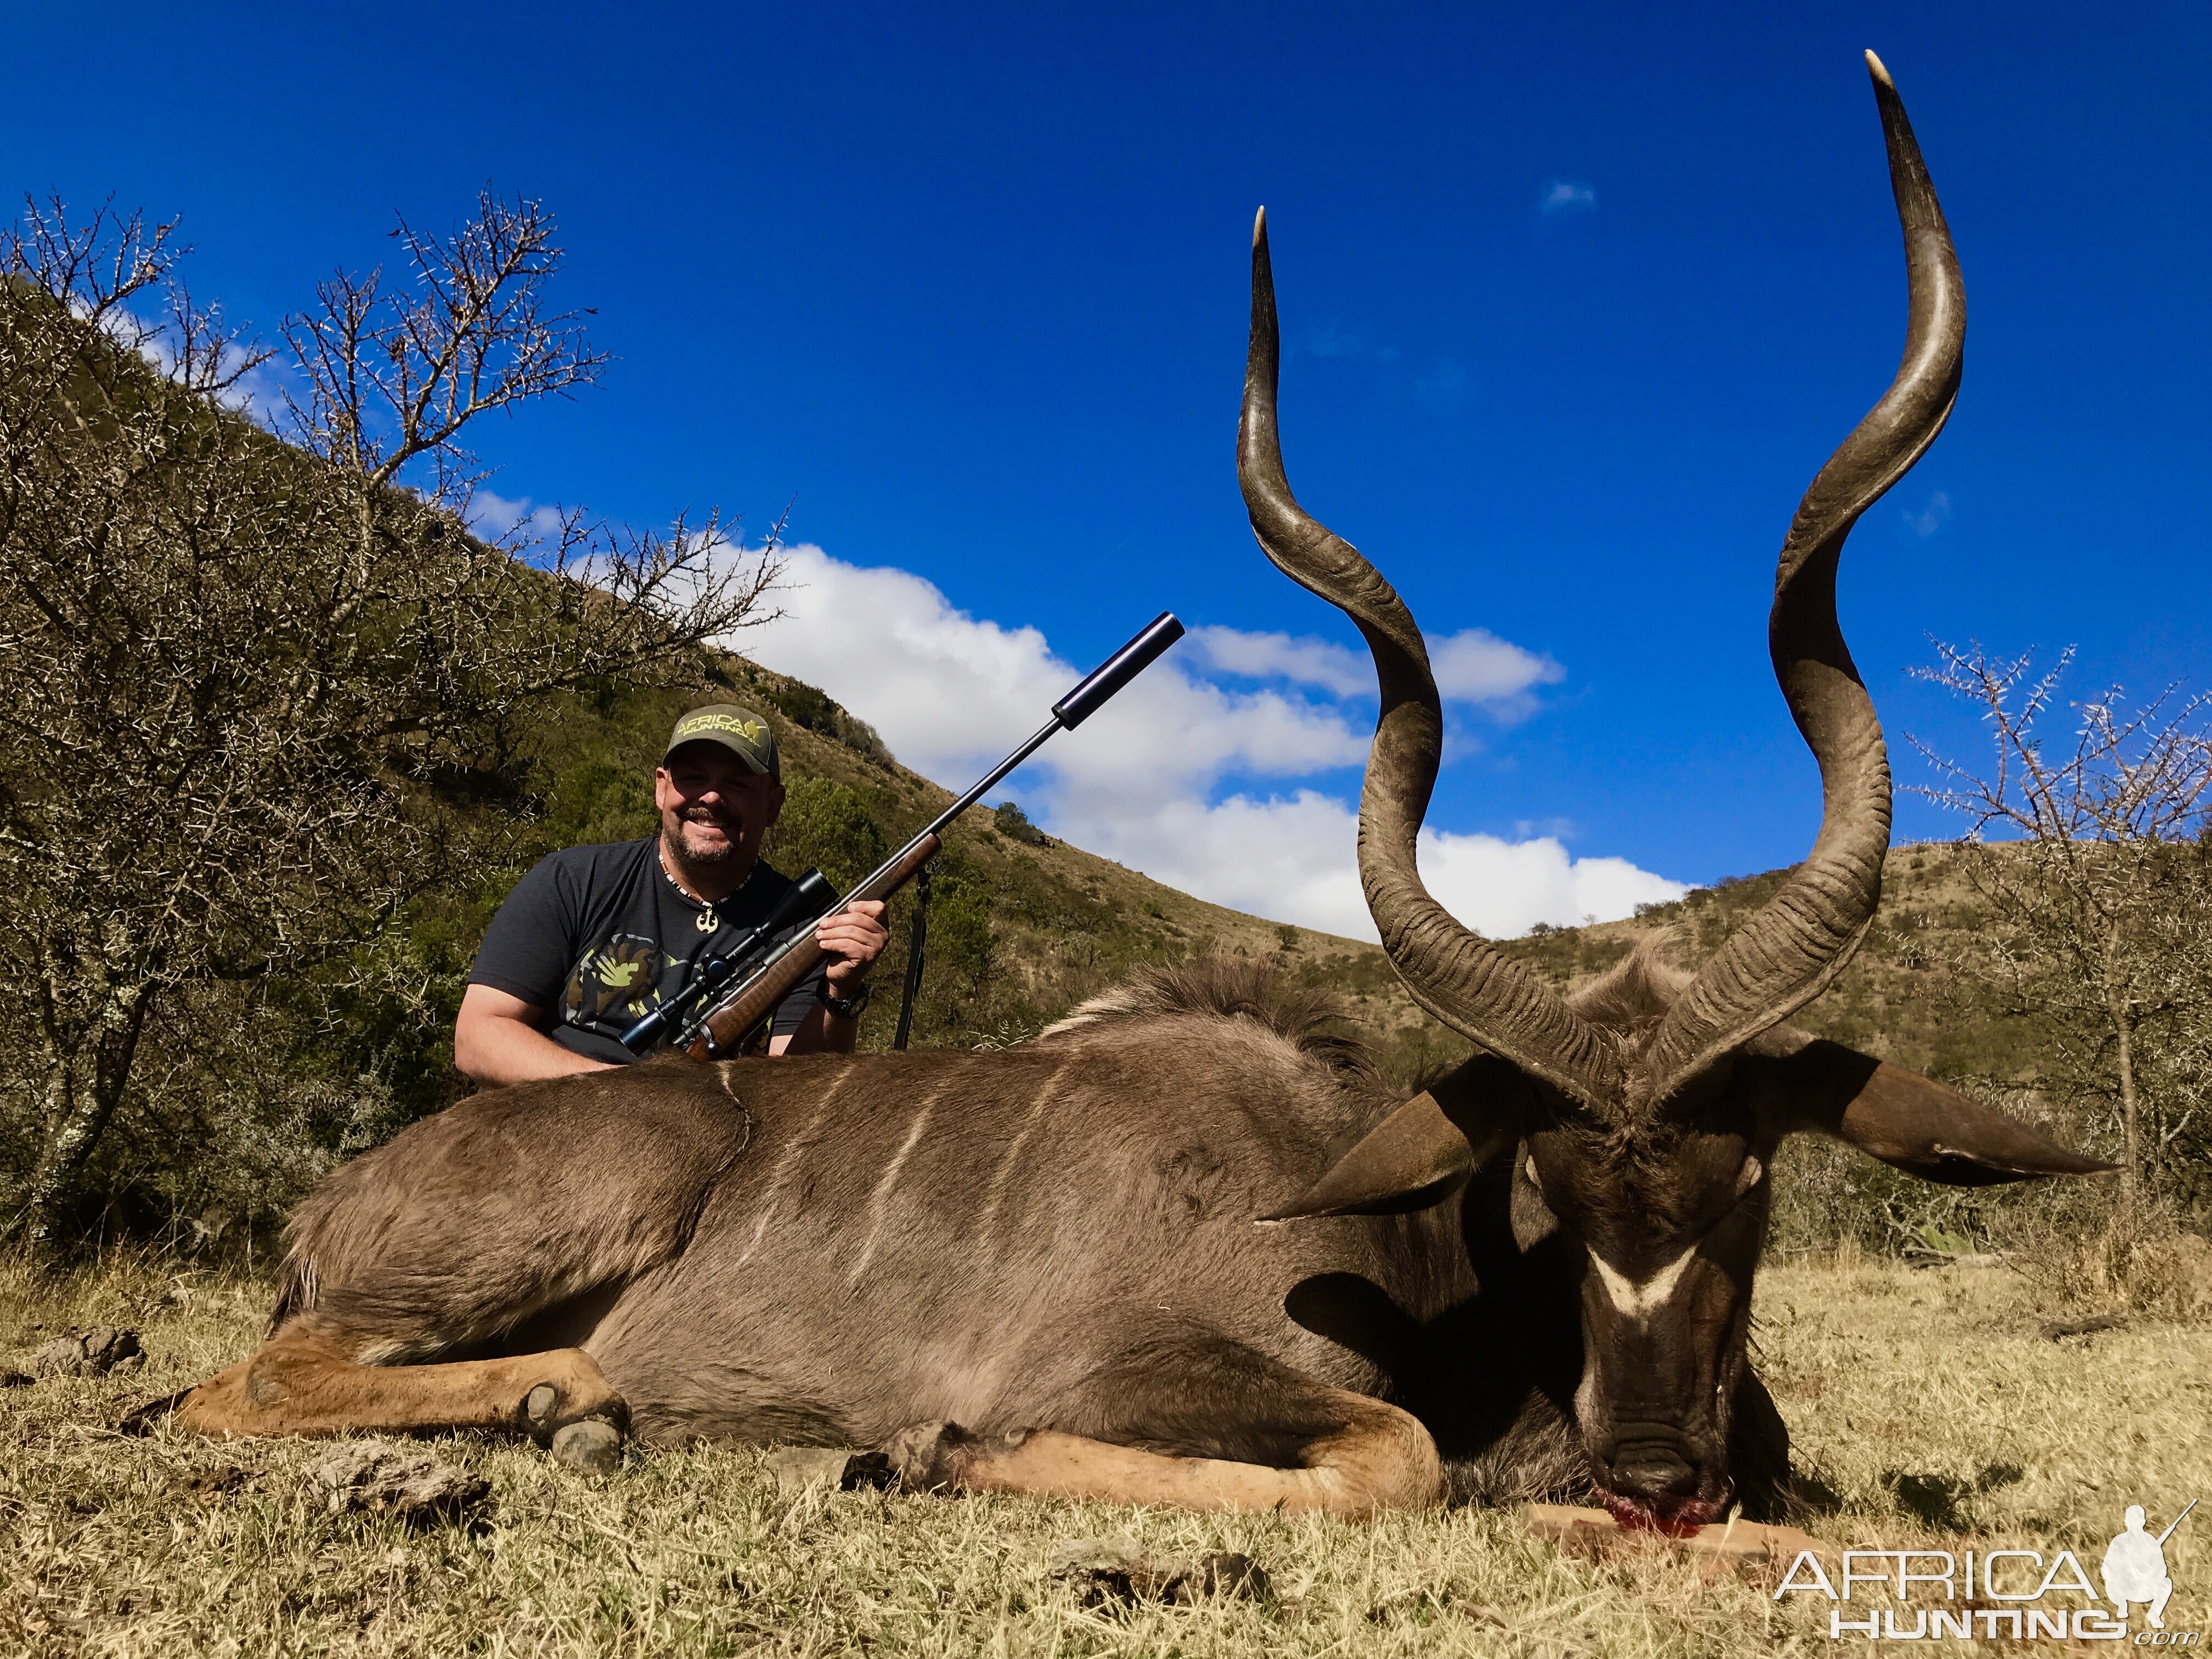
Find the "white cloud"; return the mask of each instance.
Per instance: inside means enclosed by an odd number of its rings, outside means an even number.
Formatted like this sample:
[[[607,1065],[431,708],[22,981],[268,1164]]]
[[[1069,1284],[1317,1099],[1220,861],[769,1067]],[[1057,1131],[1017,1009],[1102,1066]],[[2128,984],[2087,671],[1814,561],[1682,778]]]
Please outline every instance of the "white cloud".
[[[1387,362],[1395,361],[1400,354],[1393,347],[1372,348],[1361,335],[1331,327],[1323,327],[1307,333],[1301,343],[1307,352],[1317,357],[1363,358],[1376,356]]]
[[[1374,672],[1367,656],[1332,642],[1277,632],[1249,632],[1209,624],[1189,630],[1186,648],[1223,672],[1253,678],[1285,678],[1299,684],[1316,686],[1340,698],[1372,694]]]
[[[1301,780],[1364,763],[1369,716],[1270,689],[1236,690],[1201,677],[1204,666],[1253,678],[1279,678],[1340,698],[1372,697],[1371,671],[1356,653],[1328,641],[1206,627],[1163,659],[1075,732],[1060,735],[1006,786],[1053,834],[1214,902],[1352,937],[1374,938],[1355,873],[1355,812],[1345,800],[1310,786],[1263,797],[1249,786],[1257,779]],[[860,568],[804,544],[790,548],[781,617],[731,642],[768,666],[819,686],[875,727],[902,761],[951,788],[964,787],[1035,730],[1085,669],[1058,658],[1036,627],[1011,627],[958,611],[927,580],[895,568]],[[1497,936],[1522,933],[1539,920],[1560,924],[1626,915],[1639,901],[1678,896],[1685,889],[1617,859],[1571,859],[1554,837],[1519,842],[1425,830],[1419,856],[1437,896],[1471,926]],[[1492,705],[1561,677],[1557,665],[1476,629],[1441,641],[1436,657],[1452,697]],[[1222,785],[1245,785],[1217,800]]]
[[[822,687],[876,727],[901,760],[950,787],[959,787],[1041,725],[1051,707],[1086,671],[1058,658],[1035,627],[1008,627],[957,611],[932,583],[902,569],[849,566],[809,544],[789,548],[781,619],[732,643],[768,665]],[[1232,772],[1293,776],[1364,763],[1368,739],[1340,713],[1273,690],[1234,691],[1192,677],[1174,652],[1043,757],[1065,787],[1132,792],[1131,799],[1161,800]]]
[[[1669,902],[1685,896],[1686,885],[1647,872],[1619,857],[1571,858],[1559,841],[1549,836],[1516,842],[1482,834],[1462,835],[1424,829],[1417,854],[1425,881],[1437,898],[1462,920],[1491,937],[1517,937],[1539,922],[1567,925],[1629,916],[1638,903]]]
[[[1476,703],[1504,702],[1516,699],[1539,684],[1557,683],[1565,678],[1565,668],[1549,658],[1531,653],[1479,628],[1467,629],[1431,643],[1431,666],[1441,696],[1447,700]]]
[[[1190,630],[1191,652],[1222,672],[1253,678],[1281,678],[1322,690],[1338,698],[1374,695],[1374,673],[1368,656],[1333,642],[1276,632],[1261,634],[1210,624]],[[1477,628],[1430,641],[1431,665],[1441,697],[1473,704],[1510,703],[1538,684],[1558,683],[1565,674],[1560,665]]]
[[[1099,817],[1087,826],[1088,836],[1060,830],[1079,844],[1181,890],[1232,908],[1346,936],[1373,939],[1376,933],[1367,915],[1356,868],[1356,818],[1342,802],[1310,788],[1258,801],[1241,793],[1212,805],[1195,795],[1169,801],[1147,816]]]
[[[1925,538],[1933,534],[1948,519],[1951,505],[1947,492],[1936,491],[1931,495],[1925,507],[1917,514],[1908,507],[1903,514],[1905,522],[1919,537]]]
[[[1588,183],[1554,179],[1547,181],[1540,198],[1540,211],[1547,215],[1555,216],[1594,210],[1595,205],[1595,188]]]
[[[1211,806],[1198,799],[1176,800],[1147,818],[1103,819],[1079,843],[1164,883],[1234,908],[1354,938],[1376,939],[1357,873],[1357,813],[1346,804],[1309,788],[1261,802],[1240,794]],[[1417,843],[1417,863],[1429,890],[1455,916],[1490,938],[1517,937],[1539,922],[1565,925],[1629,916],[1637,904],[1680,899],[1689,889],[1615,857],[1574,858],[1551,836],[1514,843],[1492,836],[1423,830]]]
[[[486,541],[500,542],[519,532],[526,541],[557,536],[563,522],[560,510],[549,504],[534,504],[530,497],[509,499],[480,485],[471,490],[465,507],[465,517],[471,532]]]

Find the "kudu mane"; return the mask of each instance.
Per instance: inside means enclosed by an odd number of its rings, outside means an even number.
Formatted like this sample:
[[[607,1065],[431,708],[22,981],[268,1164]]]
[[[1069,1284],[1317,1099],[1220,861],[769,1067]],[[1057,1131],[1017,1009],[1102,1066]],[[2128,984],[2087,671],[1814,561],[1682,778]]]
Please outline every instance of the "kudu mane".
[[[1134,1022],[1182,1017],[1238,1021],[1280,1040],[1299,1056],[1318,1061],[1336,1080],[1360,1091],[1382,1086],[1370,1045],[1349,1021],[1340,997],[1322,988],[1287,985],[1275,963],[1215,956],[1136,969],[1124,981],[1085,1001],[1038,1035],[1038,1046],[1089,1038],[1120,1040]],[[1669,926],[1635,939],[1625,957],[1562,1000],[1580,1018],[1616,1034],[1626,1051],[1640,1051],[1694,976],[1673,960],[1683,944],[1682,929]]]
[[[1634,1051],[1644,1046],[1694,976],[1669,958],[1680,947],[1680,930],[1670,927],[1636,939],[1626,957],[1565,998],[1566,1006],[1582,1019],[1613,1030],[1626,1040],[1624,1046]]]
[[[1286,1043],[1300,1055],[1316,1060],[1346,1083],[1376,1085],[1381,1081],[1368,1045],[1347,1025],[1339,999],[1324,990],[1286,987],[1273,963],[1212,957],[1173,965],[1141,968],[1121,983],[1085,1001],[1039,1035],[1040,1044],[1125,1021],[1162,1016],[1188,1015],[1249,1021]]]

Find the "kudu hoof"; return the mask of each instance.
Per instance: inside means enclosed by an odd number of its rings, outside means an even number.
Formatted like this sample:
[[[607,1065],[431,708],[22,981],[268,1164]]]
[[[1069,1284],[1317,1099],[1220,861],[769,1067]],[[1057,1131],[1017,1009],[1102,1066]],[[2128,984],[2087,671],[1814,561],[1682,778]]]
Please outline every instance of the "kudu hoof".
[[[187,1388],[167,1395],[143,1402],[128,1412],[117,1425],[119,1433],[141,1437],[152,1435],[170,1419],[196,1390]]]
[[[515,1410],[516,1425],[542,1447],[555,1447],[562,1431],[588,1420],[599,1421],[614,1434],[618,1447],[628,1421],[627,1407],[619,1396],[604,1389],[577,1391],[548,1380],[533,1386]]]
[[[957,1490],[969,1468],[987,1445],[983,1438],[951,1422],[935,1422],[912,1426],[889,1438],[879,1449],[890,1474],[902,1488],[914,1492]]]
[[[559,1390],[550,1383],[541,1383],[532,1389],[524,1402],[523,1415],[531,1434],[543,1443],[548,1443],[556,1429],[560,1397]]]
[[[623,1445],[622,1431],[601,1419],[586,1419],[564,1425],[551,1437],[550,1451],[555,1459],[585,1474],[603,1476],[614,1474],[621,1466]]]

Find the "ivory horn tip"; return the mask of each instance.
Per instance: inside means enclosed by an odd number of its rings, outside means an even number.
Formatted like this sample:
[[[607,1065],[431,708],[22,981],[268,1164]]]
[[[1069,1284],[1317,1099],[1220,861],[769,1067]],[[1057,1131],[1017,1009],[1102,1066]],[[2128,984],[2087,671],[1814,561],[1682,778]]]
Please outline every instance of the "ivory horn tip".
[[[1894,82],[1882,61],[1873,50],[1869,49],[1863,53],[1870,73],[1880,84],[1894,92]]]
[[[1256,211],[1253,231],[1253,242],[1255,248],[1266,240],[1266,209],[1263,204]]]

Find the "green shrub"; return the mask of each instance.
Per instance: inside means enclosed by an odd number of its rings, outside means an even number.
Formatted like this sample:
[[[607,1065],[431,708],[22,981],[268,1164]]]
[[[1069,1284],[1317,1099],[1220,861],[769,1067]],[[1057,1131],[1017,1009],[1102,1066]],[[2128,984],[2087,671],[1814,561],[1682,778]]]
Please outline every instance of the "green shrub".
[[[765,696],[774,707],[789,720],[805,729],[833,734],[835,726],[835,703],[823,690],[797,680],[788,680],[763,688]]]
[[[1050,846],[1048,839],[1028,817],[1024,810],[1015,802],[1008,799],[993,809],[997,830],[1009,839],[1022,844],[1036,847]]]
[[[888,843],[863,794],[850,787],[821,778],[795,777],[788,781],[787,800],[780,819],[770,831],[763,854],[775,868],[793,878],[809,867],[817,867],[843,892],[884,861]]]

